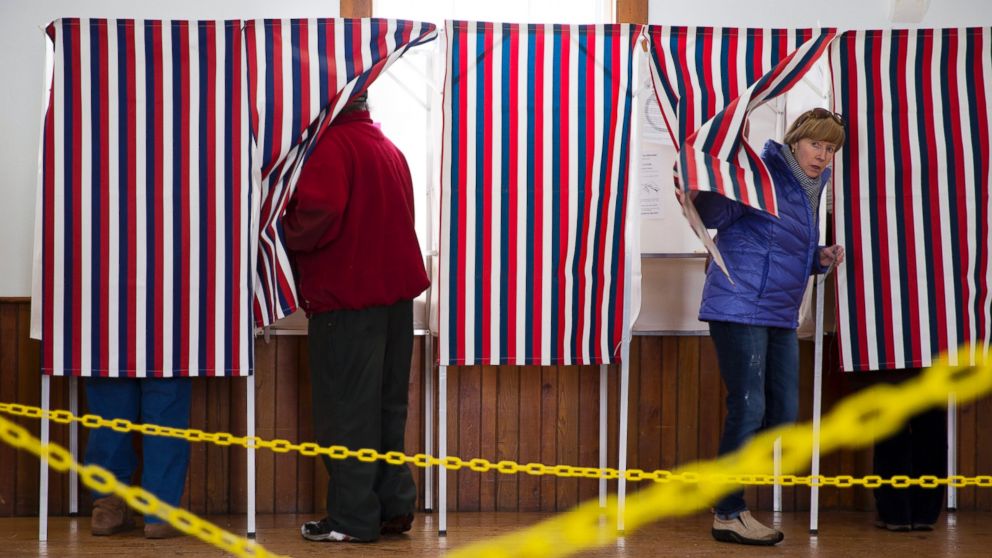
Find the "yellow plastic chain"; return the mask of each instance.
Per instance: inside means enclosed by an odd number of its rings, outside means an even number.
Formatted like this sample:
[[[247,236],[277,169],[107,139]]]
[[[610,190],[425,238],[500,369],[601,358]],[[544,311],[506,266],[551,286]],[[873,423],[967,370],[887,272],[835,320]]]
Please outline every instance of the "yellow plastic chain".
[[[97,492],[114,494],[125,500],[130,507],[144,515],[155,515],[182,532],[193,536],[215,547],[240,557],[280,557],[254,542],[237,536],[183,509],[174,507],[161,501],[154,495],[137,486],[129,486],[121,483],[107,470],[95,465],[80,465],[66,449],[54,443],[43,444],[24,428],[0,416],[0,439],[16,448],[26,450],[48,461],[49,466],[59,471],[75,470],[84,485]]]
[[[761,433],[739,451],[715,460],[690,464],[655,478],[658,485],[630,496],[625,507],[625,529],[631,531],[658,519],[697,512],[741,484],[774,482],[844,487],[859,485],[874,487],[888,484],[895,487],[920,486],[992,486],[992,477],[896,477],[886,479],[871,475],[863,478],[753,474],[773,468],[773,441],[782,438],[781,468],[786,471],[802,470],[810,460],[813,445],[809,424],[783,427]],[[952,393],[960,403],[967,403],[992,389],[992,368],[984,357],[977,366],[954,366],[942,359],[922,375],[899,386],[879,385],[841,401],[823,421],[820,446],[825,453],[844,447],[857,448],[894,432],[907,418],[927,408],[943,405]],[[616,478],[616,470],[530,464],[514,469],[502,461],[496,464],[478,458],[466,462],[456,458],[438,459],[422,454],[412,457],[395,452],[381,454],[372,449],[352,450],[338,446],[323,448],[312,443],[293,444],[285,440],[265,441],[260,439],[142,425],[88,415],[80,419],[64,411],[48,411],[47,416],[58,422],[78,421],[89,427],[107,426],[123,432],[134,431],[230,445],[267,447],[277,452],[297,451],[304,455],[325,455],[337,459],[352,457],[367,462],[381,459],[393,464],[410,463],[423,467],[438,465],[451,469],[494,470],[505,473],[554,474],[561,476],[587,476],[591,470],[606,478]],[[119,495],[140,513],[158,515],[180,530],[239,556],[273,556],[260,546],[222,530],[188,512],[164,504],[140,488],[120,484],[109,472],[96,466],[80,466],[66,450],[54,444],[43,445],[21,427],[0,416],[0,439],[18,448],[24,448],[48,460],[56,470],[75,469],[89,488]],[[613,526],[618,516],[618,500],[612,496],[603,510],[594,499],[583,503],[572,511],[520,531],[460,548],[452,556],[564,556],[612,542],[618,534]],[[39,418],[47,414],[39,408],[0,403],[0,411]],[[641,472],[630,480],[645,480],[653,475]]]
[[[863,447],[896,431],[905,420],[927,408],[944,405],[952,393],[961,404],[970,401],[992,389],[992,366],[984,359],[976,366],[952,366],[943,358],[920,376],[898,386],[879,385],[846,398],[823,420],[821,432],[821,448],[826,453],[837,449]],[[625,531],[633,531],[646,524],[663,518],[690,514],[699,511],[736,488],[732,485],[709,481],[729,475],[742,475],[752,471],[766,471],[772,468],[774,440],[782,438],[782,471],[796,471],[808,466],[813,447],[810,424],[782,427],[761,433],[738,451],[715,460],[690,464],[676,470],[675,474],[692,475],[700,482],[659,484],[628,497],[624,511]],[[492,558],[513,556],[550,557],[566,556],[610,543],[616,539],[617,498],[609,498],[604,511],[594,499],[581,504],[573,510],[525,529],[456,549],[452,557]]]
[[[511,460],[492,462],[483,458],[463,459],[454,455],[442,459],[423,453],[408,455],[398,452],[380,452],[370,448],[354,450],[341,446],[323,446],[313,443],[293,443],[285,439],[267,440],[257,437],[248,437],[219,432],[215,433],[194,429],[183,429],[146,424],[137,424],[125,419],[107,419],[90,413],[79,417],[66,410],[44,410],[38,407],[13,403],[0,403],[0,413],[39,419],[44,417],[61,424],[77,422],[88,428],[110,428],[118,432],[137,432],[147,435],[177,438],[195,442],[205,442],[219,445],[264,448],[279,453],[297,452],[305,456],[323,455],[336,460],[354,458],[364,462],[380,460],[396,465],[407,463],[422,468],[440,466],[450,470],[468,469],[482,473],[492,471],[502,474],[526,474],[534,476],[548,476],[614,480],[623,477],[629,482],[651,481],[658,483],[696,483],[701,481],[695,474],[666,470],[653,470],[602,468],[534,463],[521,464]],[[955,475],[948,477],[923,476],[916,478],[901,476],[886,478],[875,475],[856,477],[849,475],[780,475],[752,474],[721,475],[706,481],[729,483],[738,485],[827,486],[842,488],[861,486],[868,488],[887,486],[902,488],[914,486],[933,488],[941,486],[964,487],[992,487],[992,475],[967,476]]]

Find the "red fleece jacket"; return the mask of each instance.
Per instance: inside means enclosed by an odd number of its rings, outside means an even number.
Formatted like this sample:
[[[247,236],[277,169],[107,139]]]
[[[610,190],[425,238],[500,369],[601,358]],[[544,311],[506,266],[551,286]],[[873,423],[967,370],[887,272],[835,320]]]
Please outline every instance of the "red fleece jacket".
[[[285,242],[294,260],[301,303],[308,315],[339,309],[364,309],[412,299],[425,290],[429,284],[415,230],[412,180],[405,157],[373,123],[367,111],[356,111],[338,116],[322,137],[302,170],[296,190],[282,222]]]

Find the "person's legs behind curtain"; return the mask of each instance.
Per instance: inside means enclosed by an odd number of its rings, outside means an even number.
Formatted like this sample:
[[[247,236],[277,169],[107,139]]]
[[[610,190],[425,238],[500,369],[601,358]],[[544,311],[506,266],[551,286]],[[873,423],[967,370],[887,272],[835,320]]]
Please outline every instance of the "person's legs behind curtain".
[[[189,441],[161,436],[144,436],[143,441],[143,455],[142,486],[161,500],[171,506],[178,507],[181,501],[189,464],[190,450]],[[141,392],[141,415],[143,423],[184,429],[189,428],[191,403],[192,379],[184,377],[145,379],[140,380]],[[156,516],[145,516],[145,534],[147,538],[166,538],[179,535],[178,531]]]
[[[124,419],[134,422],[139,422],[140,402],[140,388],[137,379],[125,378],[86,378],[85,387],[89,412],[107,419]],[[90,432],[84,458],[85,463],[101,466],[111,472],[120,483],[130,485],[137,461],[130,434],[115,431],[109,428],[97,428]],[[116,496],[95,492],[91,520],[91,534],[100,536],[113,534],[134,528],[133,512],[122,499]]]

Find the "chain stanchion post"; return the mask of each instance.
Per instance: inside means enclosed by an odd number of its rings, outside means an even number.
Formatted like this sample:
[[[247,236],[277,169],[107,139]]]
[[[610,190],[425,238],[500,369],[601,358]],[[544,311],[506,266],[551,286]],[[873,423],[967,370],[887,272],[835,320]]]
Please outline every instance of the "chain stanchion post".
[[[439,366],[438,385],[438,454],[442,464],[447,455],[447,366]],[[446,536],[447,524],[447,470],[439,464],[438,469],[438,498],[437,507],[439,511],[438,520],[438,530],[439,536]]]
[[[947,418],[947,474],[949,478],[957,474],[957,404],[953,394],[948,397]],[[955,512],[957,508],[957,487],[950,483],[947,488],[947,512]]]
[[[608,465],[608,431],[607,427],[608,407],[608,377],[609,365],[600,365],[600,372],[599,415],[599,469],[605,469]],[[599,493],[599,502],[600,508],[605,508],[607,499],[607,482],[604,476],[600,476],[598,483]]]
[[[435,142],[429,141],[425,149],[426,187],[426,248],[428,253],[425,266],[431,280],[426,291],[425,300],[426,324],[424,374],[424,454],[433,455],[435,421],[434,412],[434,333],[431,327],[431,312],[435,291],[433,285],[438,279],[434,272],[436,252],[434,229],[435,223],[433,210],[435,197],[434,192]],[[435,59],[440,59],[445,39],[441,30],[433,48],[425,57],[425,78],[423,82],[426,102],[425,128],[433,139],[436,135],[435,112],[438,106],[439,93],[435,85],[440,78],[438,73],[442,68],[442,64],[435,64]],[[431,467],[424,467],[424,504],[426,513],[431,513],[434,508],[434,478],[435,470]]]
[[[39,519],[38,532],[38,538],[41,543],[47,541],[48,521],[48,490],[49,486],[48,461],[43,454],[40,458],[39,497],[39,508],[38,515]],[[50,385],[51,377],[46,374],[41,374],[41,408],[44,413],[41,418],[40,431],[41,443],[46,446],[49,442],[49,419],[47,413],[50,409]]]
[[[79,493],[78,474],[75,469],[71,469],[68,474],[69,492],[69,516],[74,517],[78,516]],[[69,410],[74,416],[78,415],[79,393],[79,379],[75,376],[68,377],[69,397]],[[74,459],[78,461],[79,455],[78,430],[78,423],[73,421],[68,424],[69,430],[69,446],[70,453]]]
[[[787,96],[783,95],[777,98],[774,103],[774,107],[776,126],[779,142],[785,135],[787,130],[786,121],[786,117],[788,108],[787,103]],[[773,474],[778,478],[781,474],[781,439],[776,439],[774,449],[774,455]],[[782,486],[776,482],[773,486],[773,512],[782,512]]]
[[[425,338],[424,383],[424,453],[430,456],[433,452],[434,420],[434,382],[433,349],[433,337],[428,327],[428,332]],[[434,508],[433,498],[434,480],[434,467],[424,467],[424,504],[426,513],[431,513]],[[430,319],[428,315],[428,323]]]
[[[817,479],[820,472],[820,436],[822,405],[823,346],[824,320],[824,280],[815,281],[816,306],[814,352],[813,406],[812,411],[812,448],[811,479]],[[818,534],[819,490],[818,483],[814,481],[810,494],[810,533],[814,535]]]
[[[640,201],[639,196],[641,147],[641,103],[639,99],[641,92],[647,89],[641,87],[642,72],[646,69],[647,61],[645,57],[638,57],[632,67],[631,80],[635,100],[632,104],[631,143],[631,160],[638,163],[631,165],[630,183],[635,186],[629,189],[626,212],[629,216],[625,226],[623,307],[620,352],[620,399],[618,413],[618,467],[620,474],[618,485],[617,531],[620,536],[625,532],[626,479],[624,475],[627,465],[629,409],[629,355],[636,309],[633,302],[633,278],[635,274],[640,275]],[[648,44],[642,39],[641,45],[646,53]]]
[[[781,466],[782,450],[782,445],[781,438],[776,439],[773,451],[774,455],[773,462],[773,474],[777,480],[782,474]],[[773,485],[773,512],[783,512],[782,501],[782,485],[776,481]]]
[[[256,535],[256,461],[254,441],[256,428],[255,403],[255,375],[251,374],[246,379],[246,432],[248,440],[246,451],[247,467],[247,525],[246,529],[248,538],[254,539]]]
[[[624,474],[627,466],[627,457],[629,397],[629,336],[628,339],[622,342],[619,418],[618,449],[618,469],[621,475],[618,480],[618,492],[617,529],[618,533],[623,534],[625,527],[624,520],[626,496],[626,478]]]

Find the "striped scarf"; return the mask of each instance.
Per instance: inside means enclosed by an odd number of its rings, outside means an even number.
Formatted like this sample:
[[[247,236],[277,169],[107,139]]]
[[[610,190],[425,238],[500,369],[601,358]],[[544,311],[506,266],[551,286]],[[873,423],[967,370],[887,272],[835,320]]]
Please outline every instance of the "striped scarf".
[[[820,193],[822,185],[821,176],[813,177],[809,177],[803,170],[790,149],[788,145],[782,145],[781,150],[786,161],[793,174],[805,192],[807,197],[810,209],[815,216],[818,212]]]

